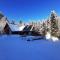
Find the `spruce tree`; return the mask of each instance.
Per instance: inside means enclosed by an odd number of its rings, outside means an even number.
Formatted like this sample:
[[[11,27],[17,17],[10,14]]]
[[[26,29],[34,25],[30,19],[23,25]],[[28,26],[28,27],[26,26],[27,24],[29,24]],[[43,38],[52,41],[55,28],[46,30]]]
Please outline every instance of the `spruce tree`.
[[[51,19],[51,35],[55,36],[59,35],[57,34],[58,30],[58,22],[56,18],[57,18],[57,16],[55,12],[56,11],[52,11],[50,19]]]

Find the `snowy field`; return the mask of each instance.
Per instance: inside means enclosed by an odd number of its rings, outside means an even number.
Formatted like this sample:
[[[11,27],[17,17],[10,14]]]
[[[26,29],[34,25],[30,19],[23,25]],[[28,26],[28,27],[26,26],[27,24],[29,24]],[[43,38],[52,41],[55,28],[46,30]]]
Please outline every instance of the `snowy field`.
[[[41,40],[32,40],[32,39],[37,38],[37,37],[30,36],[30,37],[27,36],[27,37],[23,37],[18,35],[8,35],[8,36],[7,35],[4,35],[4,36],[0,36],[0,60],[60,60],[60,41],[55,42],[51,41],[50,40],[48,41],[49,40],[41,39]],[[28,41],[27,41],[28,40]],[[31,40],[31,41],[30,41]]]

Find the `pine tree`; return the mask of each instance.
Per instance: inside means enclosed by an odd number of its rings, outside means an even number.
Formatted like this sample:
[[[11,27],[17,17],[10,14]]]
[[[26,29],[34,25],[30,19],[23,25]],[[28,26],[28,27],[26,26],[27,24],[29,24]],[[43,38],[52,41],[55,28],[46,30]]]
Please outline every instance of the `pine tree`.
[[[22,24],[22,20],[20,20],[19,23]]]
[[[55,12],[56,11],[52,11],[50,19],[51,19],[51,35],[56,36],[57,36],[58,26],[58,22],[56,18],[57,18],[57,16]]]
[[[46,35],[46,32],[47,28],[45,23],[43,21],[43,35]]]
[[[11,23],[14,24],[15,24],[15,21],[13,19]]]

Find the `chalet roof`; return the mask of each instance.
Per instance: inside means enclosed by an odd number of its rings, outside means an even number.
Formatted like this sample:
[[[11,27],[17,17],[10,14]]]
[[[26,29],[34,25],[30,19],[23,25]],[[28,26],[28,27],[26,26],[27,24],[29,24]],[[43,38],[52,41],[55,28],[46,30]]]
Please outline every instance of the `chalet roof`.
[[[16,24],[9,24],[10,29],[13,31],[22,31],[23,30],[25,26],[23,25],[24,26],[19,26]]]
[[[29,25],[25,26],[26,27],[22,30],[25,31],[30,31],[32,27],[32,25]]]

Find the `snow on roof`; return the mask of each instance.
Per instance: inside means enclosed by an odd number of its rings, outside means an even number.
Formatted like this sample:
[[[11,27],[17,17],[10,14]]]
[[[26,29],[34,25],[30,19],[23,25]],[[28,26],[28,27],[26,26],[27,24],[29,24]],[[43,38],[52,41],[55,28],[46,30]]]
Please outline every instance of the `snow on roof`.
[[[22,31],[23,30],[25,26],[23,25],[24,26],[19,26],[16,24],[9,24],[10,29],[13,31]]]
[[[30,31],[32,27],[32,25],[26,25],[24,29],[22,30],[25,31]]]

